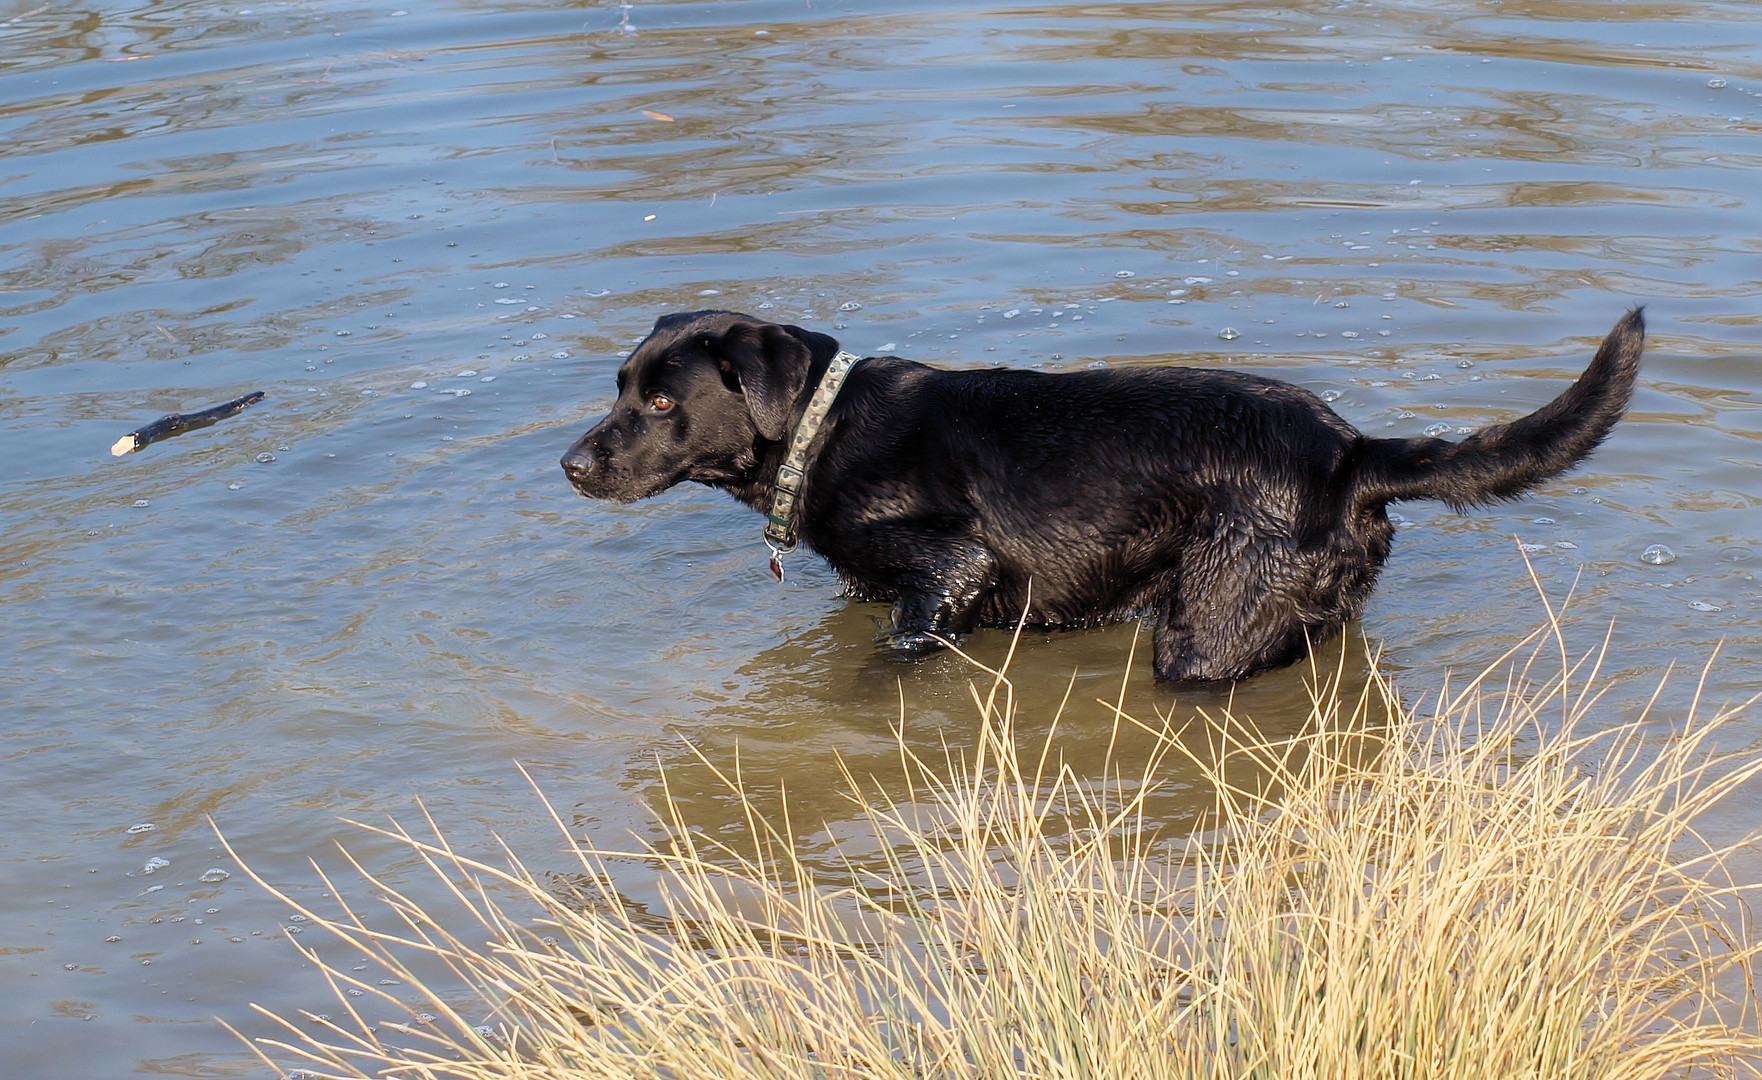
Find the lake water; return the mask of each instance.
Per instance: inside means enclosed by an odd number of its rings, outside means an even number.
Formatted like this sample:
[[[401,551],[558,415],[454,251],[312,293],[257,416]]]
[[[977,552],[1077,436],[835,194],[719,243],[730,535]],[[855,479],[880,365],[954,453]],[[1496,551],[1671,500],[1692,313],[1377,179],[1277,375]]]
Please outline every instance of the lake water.
[[[851,818],[833,770],[887,774],[903,699],[907,740],[928,749],[969,732],[968,669],[950,656],[906,668],[875,658],[877,607],[839,600],[825,567],[798,556],[783,587],[768,578],[758,516],[703,488],[619,508],[578,499],[555,460],[609,403],[619,357],[667,310],[726,306],[836,334],[847,347],[957,366],[1185,363],[1256,370],[1310,387],[1371,435],[1468,428],[1525,413],[1557,394],[1626,307],[1644,302],[1653,333],[1631,414],[1587,465],[1524,501],[1460,517],[1433,503],[1403,504],[1395,554],[1343,660],[1362,679],[1366,639],[1414,694],[1493,659],[1544,617],[1524,554],[1555,603],[1571,592],[1569,643],[1588,649],[1613,625],[1606,718],[1634,717],[1672,661],[1696,670],[1723,641],[1706,695],[1721,703],[1761,691],[1762,450],[1762,7],[1748,0],[990,3],[963,0],[353,4],[0,1],[0,995],[0,1073],[32,1078],[269,1076],[214,1019],[265,1033],[246,1003],[328,1012],[333,1002],[286,941],[286,915],[221,852],[216,826],[259,873],[314,901],[339,839],[392,882],[426,887],[409,854],[342,823],[431,814],[469,851],[502,834],[537,868],[558,845],[521,762],[580,834],[614,846],[647,829],[663,766],[689,818],[711,833],[739,823],[690,747],[788,797],[812,855]],[[1036,729],[1075,678],[1058,746],[1077,769],[1098,773],[1112,728],[1094,698],[1116,694],[1134,633],[1119,628],[1025,638],[1016,670]],[[259,389],[267,400],[229,420],[113,460],[111,442],[163,413],[199,409]],[[1236,703],[1273,730],[1300,722],[1303,674],[1293,669],[1239,687]],[[1142,657],[1131,668],[1130,707],[1186,715],[1223,697],[1152,688]],[[1746,793],[1711,830],[1730,837],[1762,816],[1762,793]],[[1678,717],[1693,678],[1667,693],[1659,723]],[[985,633],[971,647],[995,663],[1008,635]],[[1174,774],[1165,812],[1178,821],[1184,778]]]

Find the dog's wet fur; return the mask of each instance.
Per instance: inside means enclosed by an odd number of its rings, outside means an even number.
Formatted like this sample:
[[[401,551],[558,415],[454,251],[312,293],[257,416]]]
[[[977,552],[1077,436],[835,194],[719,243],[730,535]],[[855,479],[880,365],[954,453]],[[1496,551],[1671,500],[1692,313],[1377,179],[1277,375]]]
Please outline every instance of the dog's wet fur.
[[[1578,380],[1541,410],[1460,440],[1366,437],[1305,389],[1254,374],[1173,366],[1054,374],[1002,369],[948,371],[889,356],[856,363],[813,442],[799,509],[799,538],[831,564],[853,597],[896,604],[889,647],[904,656],[922,655],[978,626],[1011,626],[1078,627],[1141,616],[1154,623],[1154,670],[1161,679],[1189,682],[1236,680],[1295,660],[1360,614],[1391,548],[1388,502],[1430,497],[1459,510],[1519,496],[1580,462],[1609,434],[1629,401],[1643,345],[1644,321],[1637,308],[1618,321]],[[718,488],[765,513],[789,435],[839,345],[828,335],[722,310],[664,315],[619,370],[612,410],[561,459],[570,482],[585,496],[628,503],[688,480]]]

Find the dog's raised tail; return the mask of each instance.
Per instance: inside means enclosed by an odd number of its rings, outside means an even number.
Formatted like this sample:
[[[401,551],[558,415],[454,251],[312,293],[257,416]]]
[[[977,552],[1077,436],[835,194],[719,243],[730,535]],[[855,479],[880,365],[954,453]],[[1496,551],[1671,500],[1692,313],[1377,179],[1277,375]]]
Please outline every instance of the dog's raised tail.
[[[1581,462],[1599,445],[1622,416],[1633,390],[1645,334],[1642,310],[1637,307],[1626,314],[1607,335],[1589,366],[1567,390],[1538,410],[1519,419],[1482,430],[1456,443],[1434,438],[1368,439],[1355,475],[1354,503],[1362,511],[1390,501],[1425,498],[1438,499],[1458,510],[1516,497]]]

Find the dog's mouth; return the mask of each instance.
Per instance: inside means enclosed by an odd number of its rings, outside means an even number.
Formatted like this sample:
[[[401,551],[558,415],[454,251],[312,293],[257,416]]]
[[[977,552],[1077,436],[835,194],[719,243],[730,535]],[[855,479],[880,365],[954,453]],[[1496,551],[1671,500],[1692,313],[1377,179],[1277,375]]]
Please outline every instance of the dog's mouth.
[[[566,455],[561,462],[562,468],[572,488],[584,498],[621,504],[628,504],[654,495],[671,485],[667,483],[640,484],[627,472],[583,464],[580,460]]]

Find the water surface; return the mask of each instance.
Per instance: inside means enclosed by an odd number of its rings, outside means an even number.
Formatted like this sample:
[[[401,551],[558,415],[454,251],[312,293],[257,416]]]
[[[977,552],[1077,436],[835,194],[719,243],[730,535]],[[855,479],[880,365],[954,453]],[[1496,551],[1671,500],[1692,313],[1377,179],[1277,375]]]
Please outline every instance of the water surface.
[[[500,833],[540,865],[556,839],[515,763],[524,763],[579,832],[607,844],[644,834],[663,766],[691,818],[712,833],[739,823],[691,747],[771,790],[784,783],[813,857],[850,821],[833,769],[887,773],[903,701],[906,739],[927,751],[970,730],[966,667],[950,656],[902,669],[873,655],[879,607],[840,600],[824,567],[798,557],[783,588],[769,582],[756,515],[703,488],[616,508],[574,497],[555,459],[610,402],[618,360],[663,311],[726,306],[836,334],[847,347],[958,366],[1188,363],[1255,370],[1307,386],[1372,435],[1469,428],[1523,414],[1556,395],[1627,306],[1645,302],[1653,336],[1630,418],[1588,465],[1524,501],[1460,517],[1432,503],[1403,504],[1395,555],[1363,620],[1327,659],[1362,681],[1367,640],[1414,693],[1494,659],[1544,616],[1525,556],[1582,650],[1611,632],[1607,718],[1636,716],[1665,668],[1721,653],[1706,694],[1720,702],[1762,691],[1757,585],[1762,219],[1754,194],[1762,119],[1762,10],[1750,3],[1415,0],[1270,5],[1231,0],[1095,4],[816,0],[667,3],[0,3],[0,813],[0,984],[5,1072],[32,1077],[267,1075],[212,1018],[265,1032],[246,1007],[335,1008],[284,938],[297,929],[220,851],[210,818],[262,874],[315,899],[339,838],[395,883],[422,880],[408,855],[341,823],[430,812],[468,849]],[[1075,678],[1058,748],[1079,771],[1099,775],[1113,727],[1093,699],[1118,694],[1134,628],[1025,637],[1017,669],[1036,733]],[[224,423],[112,460],[106,448],[131,427],[261,389],[268,400]],[[1274,731],[1302,720],[1302,670],[1244,684],[1235,701]],[[1129,671],[1131,708],[1186,715],[1223,697],[1155,690],[1140,658]],[[1762,812],[1750,794],[1716,827],[1731,835]],[[1180,822],[1189,777],[1174,769],[1164,811]],[[1008,635],[985,633],[972,648],[995,663]]]

